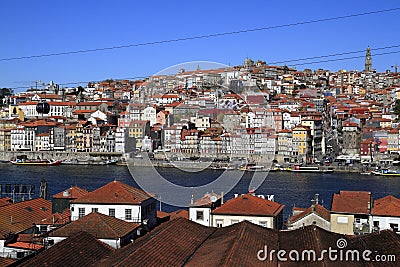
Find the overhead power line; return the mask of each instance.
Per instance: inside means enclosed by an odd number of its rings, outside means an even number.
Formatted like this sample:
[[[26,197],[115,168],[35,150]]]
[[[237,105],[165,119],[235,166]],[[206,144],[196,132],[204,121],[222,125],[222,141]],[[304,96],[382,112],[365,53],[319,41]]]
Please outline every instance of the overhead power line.
[[[292,62],[308,60],[313,59],[324,58],[338,56],[347,55],[349,54],[364,53],[367,51],[365,50],[357,50],[359,51],[354,51],[348,52],[338,53],[326,55],[318,56],[303,58],[288,60],[282,61],[272,62],[268,63],[272,65],[279,64]],[[392,45],[394,46],[389,46],[378,48],[371,48],[371,51],[381,50],[400,47],[400,45]]]
[[[0,58],[0,61],[4,61],[19,60],[37,58],[67,55],[85,53],[102,51],[136,47],[170,43],[209,38],[232,35],[276,29],[304,25],[344,19],[357,17],[376,14],[389,12],[396,11],[400,10],[400,7],[388,9],[373,11],[361,13],[342,16],[312,20],[292,23],[279,25],[269,26],[235,31],[203,35],[164,40],[148,42],[131,44],[116,46],[99,48],[80,50],[53,53],[36,55],[25,56],[6,58]]]
[[[360,58],[364,58],[366,55],[360,55],[358,56],[346,57],[340,58],[328,59],[324,60],[307,62],[294,64],[296,66],[308,65],[320,63],[331,62],[341,61]],[[313,59],[324,58],[332,56],[344,55],[361,52],[365,52],[365,50],[359,50],[361,51],[346,52],[320,56],[310,57],[299,59],[283,61],[273,63],[269,63],[269,65],[280,63],[291,62],[296,61]],[[89,81],[84,81],[74,82],[60,83],[57,85],[64,86],[82,84],[87,84],[91,82],[97,82],[94,80]],[[140,76],[125,78],[116,78],[113,80],[134,80],[145,79],[151,77],[151,75],[146,76]],[[381,53],[373,54],[374,57],[392,54],[396,54],[400,53],[400,50],[398,51],[383,52]],[[391,48],[400,47],[400,45],[394,45],[390,46],[372,49],[370,50],[381,50]],[[15,87],[9,89],[28,89],[33,87],[31,86],[26,86],[22,87]]]
[[[295,64],[296,66],[305,65],[315,64],[320,63],[331,62],[347,60],[360,58],[364,58],[365,56],[366,55],[361,55],[359,56],[346,57],[342,58],[332,59],[323,60],[319,61],[307,62],[296,64]],[[392,51],[390,52],[386,52],[375,54],[373,54],[374,58],[376,56],[379,56],[391,54],[395,54],[400,53],[400,51]]]

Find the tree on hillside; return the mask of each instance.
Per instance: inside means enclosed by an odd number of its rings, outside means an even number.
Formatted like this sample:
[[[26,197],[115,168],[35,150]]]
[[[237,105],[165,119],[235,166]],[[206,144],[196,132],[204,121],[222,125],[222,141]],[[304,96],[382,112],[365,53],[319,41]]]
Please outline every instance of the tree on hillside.
[[[398,117],[397,121],[398,120],[399,122],[400,114],[400,99],[397,99],[395,103],[395,105],[393,109],[393,113],[397,115]]]

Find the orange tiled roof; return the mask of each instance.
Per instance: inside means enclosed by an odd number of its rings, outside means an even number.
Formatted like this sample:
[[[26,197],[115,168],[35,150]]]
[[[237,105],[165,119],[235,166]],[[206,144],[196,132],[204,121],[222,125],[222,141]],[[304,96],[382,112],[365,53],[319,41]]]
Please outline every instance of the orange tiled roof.
[[[330,211],[318,204],[315,205],[303,210],[303,211],[298,214],[293,216],[288,219],[288,222],[292,223],[299,220],[300,219],[305,217],[310,214],[314,213],[318,215],[327,221],[330,221]]]
[[[221,206],[212,211],[213,214],[221,214],[238,215],[261,216],[276,216],[284,209],[284,205],[255,196],[250,194],[246,194],[229,200]]]
[[[374,203],[372,211],[373,216],[374,215],[387,216],[400,217],[400,199],[390,195],[389,195],[382,198],[375,200]]]
[[[74,186],[67,189],[62,192],[53,195],[53,199],[55,198],[59,199],[60,198],[74,199],[85,196],[86,195],[90,192],[86,190],[78,187],[76,186]]]
[[[151,195],[141,190],[128,185],[123,183],[119,181],[113,181],[87,194],[87,195],[71,201],[71,203],[90,203],[113,204],[126,204],[137,205],[148,199],[152,197]]]
[[[364,191],[340,191],[339,194],[334,194],[333,196],[331,210],[333,212],[344,213],[365,214],[369,214],[370,210],[369,206],[371,201],[371,193]]]
[[[52,206],[51,202],[42,198],[37,198],[35,199],[29,200],[13,204],[0,207],[0,235],[11,232],[18,233],[24,230],[31,228],[33,224],[52,215]]]
[[[100,239],[117,239],[126,236],[140,226],[140,224],[129,222],[109,216],[97,212],[93,212],[71,223],[61,227],[55,230],[49,234],[49,236],[56,237],[65,237],[72,236],[81,231],[84,231]]]

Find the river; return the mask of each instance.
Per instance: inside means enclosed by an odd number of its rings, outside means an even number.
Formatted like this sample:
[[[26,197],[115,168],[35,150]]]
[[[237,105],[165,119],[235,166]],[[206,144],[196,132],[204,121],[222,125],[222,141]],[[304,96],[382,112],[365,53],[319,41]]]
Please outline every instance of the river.
[[[275,195],[275,201],[285,205],[284,214],[284,220],[287,220],[293,206],[306,207],[311,206],[311,200],[317,192],[319,195],[319,203],[330,209],[333,194],[343,190],[371,191],[375,199],[391,194],[400,198],[400,177],[369,176],[352,173],[336,173],[328,174],[306,173],[270,172],[261,186],[256,190],[256,194]],[[55,194],[75,185],[90,191],[94,190],[116,179],[127,184],[138,187],[127,167],[111,165],[103,166],[66,165],[54,166],[16,166],[9,164],[0,164],[0,182],[3,186],[2,197],[6,196],[4,188],[5,184],[18,184],[35,185],[35,194],[32,196],[37,198],[41,179],[47,180],[50,197]],[[206,170],[196,173],[183,171],[172,168],[157,169],[163,176],[167,177],[173,183],[191,187],[208,183],[219,177],[222,171],[212,170]],[[251,174],[246,172],[242,178],[231,191],[225,194],[224,200],[232,198],[235,193],[241,194],[248,192]],[[162,210],[169,212],[180,208],[162,203]]]

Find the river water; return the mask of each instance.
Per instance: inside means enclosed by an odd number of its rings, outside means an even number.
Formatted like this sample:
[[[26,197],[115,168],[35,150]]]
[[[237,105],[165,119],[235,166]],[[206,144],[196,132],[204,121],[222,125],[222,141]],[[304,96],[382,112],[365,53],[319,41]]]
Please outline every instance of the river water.
[[[332,195],[342,190],[355,190],[372,192],[374,200],[390,194],[400,198],[400,177],[369,176],[352,173],[336,173],[328,174],[306,173],[274,172],[270,172],[261,186],[256,190],[256,194],[274,195],[275,201],[285,205],[284,214],[284,220],[287,220],[293,206],[306,207],[311,205],[311,200],[317,192],[319,196],[319,203],[330,209],[331,205]],[[3,187],[2,197],[6,196],[4,184],[16,184],[35,185],[35,193],[32,197],[38,197],[40,182],[44,178],[47,182],[50,197],[55,194],[75,185],[90,191],[94,190],[116,179],[127,184],[138,187],[129,170],[126,166],[117,166],[113,165],[101,166],[70,165],[50,166],[16,166],[9,164],[0,164],[0,183]],[[186,172],[173,168],[157,169],[162,175],[175,184],[192,187],[209,183],[221,175],[222,171],[212,170],[206,170],[199,172]],[[225,200],[232,198],[235,193],[241,194],[247,193],[252,174],[246,172],[241,179],[231,191],[225,193]],[[162,203],[162,210],[168,212],[181,208]]]

